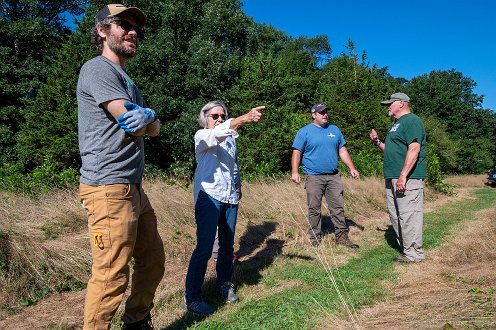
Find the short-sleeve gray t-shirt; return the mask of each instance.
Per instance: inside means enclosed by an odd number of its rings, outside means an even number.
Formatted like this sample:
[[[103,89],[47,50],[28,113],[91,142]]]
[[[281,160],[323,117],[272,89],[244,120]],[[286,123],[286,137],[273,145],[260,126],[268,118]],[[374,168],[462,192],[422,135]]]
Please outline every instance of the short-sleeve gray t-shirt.
[[[82,163],[80,181],[85,184],[95,186],[99,185],[123,183],[141,183],[144,167],[144,144],[143,137],[132,136],[121,129],[116,120],[102,105],[105,102],[117,99],[126,99],[141,106],[145,106],[140,91],[122,68],[103,56],[99,56],[90,60],[83,65],[80,72],[77,87],[78,115],[78,134],[79,146]]]

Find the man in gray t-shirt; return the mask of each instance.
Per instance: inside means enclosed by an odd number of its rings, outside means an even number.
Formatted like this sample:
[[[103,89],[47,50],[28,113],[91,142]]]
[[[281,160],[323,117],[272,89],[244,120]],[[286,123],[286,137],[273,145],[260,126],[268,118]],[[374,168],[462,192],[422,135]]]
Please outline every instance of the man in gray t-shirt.
[[[107,102],[120,99],[129,100],[133,103],[143,107],[145,106],[139,90],[120,65],[114,63],[104,56],[98,56],[84,64],[80,73],[77,90],[78,104],[78,132],[80,151],[82,162],[80,181],[88,185],[97,185],[121,183],[141,183],[144,165],[144,148],[143,137],[127,133],[117,124],[115,119],[102,105]]]
[[[156,215],[141,185],[144,166],[144,135],[157,136],[160,131],[160,123],[154,111],[146,107],[139,90],[123,68],[128,58],[136,55],[139,34],[146,22],[144,14],[137,8],[111,4],[103,7],[95,17],[95,26],[92,30],[92,41],[101,55],[90,60],[82,66],[77,86],[79,147],[82,161],[80,184],[80,199],[87,212],[93,262],[91,278],[88,283],[84,311],[84,329],[109,329],[113,317],[121,302],[129,280],[129,263],[134,257],[134,270],[130,295],[127,300],[122,318],[124,329],[152,329],[150,313],[156,289],[163,276],[165,256],[163,244],[158,232]]]

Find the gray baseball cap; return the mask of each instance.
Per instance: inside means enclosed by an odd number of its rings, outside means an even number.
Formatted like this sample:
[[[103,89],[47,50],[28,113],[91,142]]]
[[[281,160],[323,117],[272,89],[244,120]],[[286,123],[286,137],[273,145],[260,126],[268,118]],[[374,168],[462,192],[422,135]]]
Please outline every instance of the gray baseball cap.
[[[410,100],[409,96],[404,93],[399,92],[391,95],[389,99],[384,101],[380,102],[381,105],[389,105],[394,102],[397,101],[401,101],[410,102]]]

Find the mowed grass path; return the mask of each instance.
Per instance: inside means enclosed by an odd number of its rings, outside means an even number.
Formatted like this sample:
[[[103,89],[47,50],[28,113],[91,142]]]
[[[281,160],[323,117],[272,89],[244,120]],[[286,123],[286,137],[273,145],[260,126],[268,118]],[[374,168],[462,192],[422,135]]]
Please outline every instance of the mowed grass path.
[[[357,330],[359,326],[356,322],[356,309],[371,304],[385,297],[389,292],[384,282],[396,280],[397,274],[392,259],[399,254],[393,246],[391,235],[387,237],[374,247],[361,246],[355,257],[342,266],[335,266],[332,256],[315,249],[315,259],[305,260],[281,256],[284,260],[275,264],[265,271],[259,285],[253,287],[254,296],[260,298],[245,298],[234,307],[219,311],[210,318],[182,323],[181,329],[187,324],[193,329],[311,329],[319,327],[325,319],[333,316],[345,319],[355,324]],[[481,189],[473,192],[470,198],[464,200],[446,204],[436,211],[425,214],[424,237],[424,246],[427,252],[439,246],[444,240],[448,239],[453,226],[463,221],[472,221],[475,212],[490,207],[496,203],[496,189]]]

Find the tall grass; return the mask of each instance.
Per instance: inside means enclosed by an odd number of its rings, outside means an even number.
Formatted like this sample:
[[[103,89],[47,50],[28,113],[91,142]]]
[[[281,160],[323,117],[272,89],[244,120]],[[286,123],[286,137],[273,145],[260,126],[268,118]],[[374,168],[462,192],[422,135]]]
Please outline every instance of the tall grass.
[[[0,192],[0,283],[1,287],[0,296],[1,312],[18,310],[19,306],[27,306],[35,303],[51,292],[82,289],[90,267],[90,257],[85,233],[86,223],[81,213],[75,190],[62,190],[41,196],[28,195]]]
[[[86,224],[86,216],[80,205],[77,189],[63,189],[40,194],[25,194],[0,191],[0,317],[19,310],[21,306],[33,304],[54,292],[66,290],[77,290],[83,288],[89,277],[91,259]],[[237,250],[247,258],[257,254],[270,239],[278,239],[286,245],[306,244],[306,222],[306,204],[303,186],[294,184],[288,180],[273,180],[244,185],[244,196],[241,205],[237,229]],[[169,181],[157,179],[145,182],[145,189],[157,213],[159,229],[163,240],[167,256],[167,273],[162,286],[164,297],[158,298],[167,301],[181,295],[187,263],[195,244],[195,230],[192,185],[170,185]],[[378,179],[367,179],[356,182],[344,177],[348,215],[365,216],[372,201],[374,211],[380,209],[382,189],[366,191],[367,187],[382,185]],[[292,215],[296,221],[289,219],[288,214]]]
[[[215,292],[213,263],[209,265],[205,289],[206,300],[221,308],[212,318],[202,322],[185,315],[180,308],[187,264],[195,243],[195,230],[192,186],[184,183],[171,185],[169,180],[157,179],[145,182],[144,186],[158,217],[158,224],[167,256],[165,277],[158,288],[154,312],[155,323],[173,328],[195,327],[204,328],[253,328],[253,324],[270,329],[280,326],[297,329],[311,328],[319,324],[319,318],[308,317],[316,311],[332,315],[336,311],[346,318],[353,318],[356,307],[368,304],[384,295],[382,281],[394,278],[390,261],[396,252],[383,242],[389,231],[384,198],[383,179],[372,177],[354,180],[344,175],[345,213],[351,228],[350,237],[363,247],[358,252],[335,247],[327,208],[323,206],[323,227],[329,234],[324,237],[322,246],[317,250],[310,247],[307,238],[306,197],[303,184],[297,185],[286,179],[244,184],[236,235],[236,251],[240,258],[235,269],[235,280],[243,301],[237,305],[223,306]],[[90,246],[86,226],[86,216],[79,203],[76,189],[66,189],[39,195],[26,195],[0,192],[0,319],[19,311],[23,305],[33,304],[54,292],[82,289],[90,276]],[[427,189],[427,204],[431,204],[447,197]],[[342,294],[345,303],[338,298],[331,277]],[[117,320],[113,328],[120,327]],[[79,310],[84,306],[81,300]]]
[[[344,265],[336,265],[330,272],[318,258],[300,260],[293,258],[286,258],[264,274],[264,278],[257,291],[271,290],[271,287],[285,286],[286,289],[266,296],[249,298],[238,310],[222,317],[195,324],[192,328],[199,329],[247,329],[254,325],[260,329],[312,329],[318,327],[323,313],[337,314],[341,317],[350,320],[349,327],[359,329],[361,328],[353,311],[385,297],[389,292],[386,283],[396,278],[397,273],[391,260],[399,253],[394,248],[391,236],[378,246],[364,247]],[[441,212],[436,212],[426,215],[426,231],[425,247],[428,252],[441,244],[459,222],[472,219],[472,213],[496,204],[496,190],[482,190],[475,193],[476,197],[444,207]],[[334,288],[331,282],[332,276],[338,282],[338,289]],[[325,246],[326,252],[320,251],[315,252],[330,254],[331,246]],[[286,287],[285,282],[294,283]],[[344,301],[340,296],[344,295]]]

